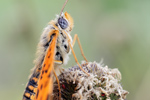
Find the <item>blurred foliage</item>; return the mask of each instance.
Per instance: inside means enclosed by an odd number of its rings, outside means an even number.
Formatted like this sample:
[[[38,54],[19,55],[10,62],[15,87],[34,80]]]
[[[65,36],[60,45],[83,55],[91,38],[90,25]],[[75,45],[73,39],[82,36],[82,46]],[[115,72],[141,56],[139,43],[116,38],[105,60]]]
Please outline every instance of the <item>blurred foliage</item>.
[[[150,88],[149,83],[150,85],[150,60],[150,38],[150,12],[149,14],[150,6],[150,0],[93,0],[70,0],[64,10],[71,14],[74,19],[75,25],[74,30],[73,28],[72,36],[76,33],[78,34],[86,56],[89,61],[96,61],[98,62],[102,59],[104,59],[104,64],[108,65],[108,66],[113,68],[117,67],[121,71],[123,80],[122,79],[122,84],[124,88],[130,92],[126,100],[149,100],[150,98],[149,92]],[[0,96],[2,100],[21,100],[24,89],[30,73],[30,69],[35,65],[32,62],[35,57],[35,53],[38,42],[43,29],[47,24],[50,20],[54,19],[56,14],[59,14],[63,4],[66,0],[5,0],[1,0],[0,3],[0,60],[1,67],[0,74]],[[74,48],[79,61],[83,60],[77,43]],[[72,55],[68,65],[64,67],[68,67],[76,64]]]

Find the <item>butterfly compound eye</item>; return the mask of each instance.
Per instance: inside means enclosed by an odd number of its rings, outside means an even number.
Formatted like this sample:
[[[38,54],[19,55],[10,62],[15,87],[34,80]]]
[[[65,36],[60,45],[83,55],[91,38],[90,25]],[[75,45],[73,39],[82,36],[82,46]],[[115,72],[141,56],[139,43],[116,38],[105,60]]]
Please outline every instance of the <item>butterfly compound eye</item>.
[[[68,26],[68,22],[63,18],[59,18],[58,21],[58,23],[62,29],[66,29]]]

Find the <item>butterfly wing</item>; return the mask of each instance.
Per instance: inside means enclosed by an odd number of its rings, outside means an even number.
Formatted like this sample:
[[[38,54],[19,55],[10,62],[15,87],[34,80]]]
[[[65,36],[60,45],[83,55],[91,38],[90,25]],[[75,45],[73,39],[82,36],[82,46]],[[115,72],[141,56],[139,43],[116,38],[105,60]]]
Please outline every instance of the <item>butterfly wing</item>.
[[[41,73],[40,76],[40,78],[38,84],[37,92],[35,96],[35,100],[51,100],[50,97],[50,95],[53,91],[53,76],[52,78],[53,74],[54,58],[55,54],[56,42],[57,42],[58,32],[57,30],[53,30],[50,34],[52,34],[49,36],[53,35],[53,38],[50,44],[46,54],[44,60]]]

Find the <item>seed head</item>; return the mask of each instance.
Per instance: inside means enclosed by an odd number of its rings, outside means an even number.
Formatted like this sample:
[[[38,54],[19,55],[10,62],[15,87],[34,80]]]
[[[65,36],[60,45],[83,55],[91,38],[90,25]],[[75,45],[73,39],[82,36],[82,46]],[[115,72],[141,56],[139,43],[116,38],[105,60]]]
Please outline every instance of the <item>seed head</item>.
[[[65,69],[59,76],[61,91],[61,99],[64,100],[125,100],[126,96],[129,92],[123,89],[120,83],[119,83],[121,79],[121,74],[118,69],[111,69],[106,66],[103,67],[101,64],[94,62],[87,62],[89,63],[83,62],[81,65],[84,70],[90,74],[90,76],[89,76],[82,71],[81,70],[78,66],[75,66],[68,69]],[[57,82],[54,82],[54,87],[53,94],[54,100],[57,100],[59,96],[59,92]]]

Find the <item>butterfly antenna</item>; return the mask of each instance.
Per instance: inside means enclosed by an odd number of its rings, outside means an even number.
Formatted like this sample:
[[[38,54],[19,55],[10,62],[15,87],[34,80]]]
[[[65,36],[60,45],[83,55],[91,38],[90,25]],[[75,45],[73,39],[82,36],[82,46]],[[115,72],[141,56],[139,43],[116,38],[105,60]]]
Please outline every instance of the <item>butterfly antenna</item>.
[[[66,0],[61,10],[60,14],[60,16],[63,11],[68,1],[69,0]]]

